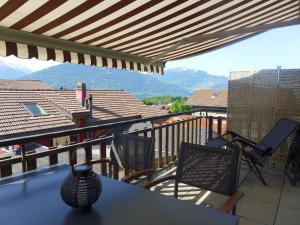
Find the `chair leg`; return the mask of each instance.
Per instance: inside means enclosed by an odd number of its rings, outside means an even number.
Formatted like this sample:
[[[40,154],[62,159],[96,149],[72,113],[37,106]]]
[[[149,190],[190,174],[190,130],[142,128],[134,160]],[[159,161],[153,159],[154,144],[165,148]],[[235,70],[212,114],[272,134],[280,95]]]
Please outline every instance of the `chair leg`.
[[[175,181],[174,190],[174,197],[177,198],[178,198],[178,183],[179,182]]]
[[[261,181],[263,185],[267,185],[266,184],[265,180],[261,172],[257,166],[253,161],[252,163],[253,165],[257,173],[256,173]]]
[[[254,172],[259,179],[260,179],[263,185],[267,185],[266,184],[265,180],[261,172],[257,166],[253,161],[248,161],[250,160],[246,157],[245,156],[245,160],[250,168],[250,170],[253,170]],[[252,169],[256,169],[254,170]]]

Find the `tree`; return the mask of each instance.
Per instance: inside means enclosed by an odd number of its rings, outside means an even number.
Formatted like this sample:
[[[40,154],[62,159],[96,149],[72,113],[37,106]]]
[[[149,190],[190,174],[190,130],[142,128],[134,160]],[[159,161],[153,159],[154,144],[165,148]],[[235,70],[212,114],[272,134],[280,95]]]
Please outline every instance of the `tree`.
[[[172,113],[181,112],[190,111],[191,109],[191,107],[185,103],[186,102],[182,99],[178,99],[173,102],[172,103],[169,111]]]

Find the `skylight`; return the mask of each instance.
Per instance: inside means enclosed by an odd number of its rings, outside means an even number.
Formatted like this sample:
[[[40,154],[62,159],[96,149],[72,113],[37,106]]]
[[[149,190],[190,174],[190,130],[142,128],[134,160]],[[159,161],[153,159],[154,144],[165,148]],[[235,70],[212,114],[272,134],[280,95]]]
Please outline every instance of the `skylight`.
[[[217,93],[213,93],[211,96],[211,98],[215,98],[219,96],[221,94]]]
[[[22,104],[27,111],[33,116],[40,116],[47,115],[47,113],[36,103],[32,102],[28,102],[26,103],[22,103]]]

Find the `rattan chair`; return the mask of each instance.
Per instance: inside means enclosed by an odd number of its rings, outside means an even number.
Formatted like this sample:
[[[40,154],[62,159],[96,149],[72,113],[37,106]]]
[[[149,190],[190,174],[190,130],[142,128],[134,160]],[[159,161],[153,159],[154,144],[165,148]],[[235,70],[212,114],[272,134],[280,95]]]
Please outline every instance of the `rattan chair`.
[[[210,141],[207,146],[218,148],[234,144],[238,148],[241,150],[246,161],[251,169],[255,169],[257,175],[265,186],[266,183],[261,172],[257,166],[258,165],[263,167],[263,164],[284,142],[299,125],[299,123],[293,120],[286,118],[281,118],[267,134],[263,138],[260,142],[257,143],[247,139],[231,131],[229,131],[222,135]]]
[[[230,197],[225,203],[220,210],[227,213],[231,210],[233,214],[235,214],[237,201],[243,195],[239,192],[237,192],[240,163],[240,151],[236,150],[229,151],[222,149],[218,149],[206,146],[187,143],[182,143],[181,145],[176,174],[159,178],[143,186],[148,189],[164,181],[175,179],[174,197],[178,198],[178,183],[183,183],[195,187],[208,190],[225,195],[230,196]]]
[[[125,177],[121,180],[128,183],[142,176],[148,176],[148,179],[150,179],[153,172],[155,171],[153,166],[154,154],[154,143],[155,139],[153,138],[128,134],[114,134],[111,147],[109,166],[109,175],[112,176],[112,167],[119,168],[124,168],[136,171],[132,174]]]

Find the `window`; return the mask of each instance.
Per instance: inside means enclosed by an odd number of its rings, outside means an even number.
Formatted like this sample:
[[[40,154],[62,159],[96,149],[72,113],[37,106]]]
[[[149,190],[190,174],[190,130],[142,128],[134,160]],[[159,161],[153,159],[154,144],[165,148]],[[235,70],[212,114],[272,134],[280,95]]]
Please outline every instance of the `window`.
[[[27,111],[33,116],[40,116],[47,115],[47,113],[36,103],[32,102],[28,102],[26,103],[22,103],[22,104]]]

